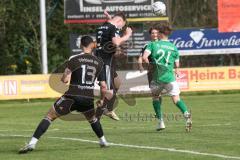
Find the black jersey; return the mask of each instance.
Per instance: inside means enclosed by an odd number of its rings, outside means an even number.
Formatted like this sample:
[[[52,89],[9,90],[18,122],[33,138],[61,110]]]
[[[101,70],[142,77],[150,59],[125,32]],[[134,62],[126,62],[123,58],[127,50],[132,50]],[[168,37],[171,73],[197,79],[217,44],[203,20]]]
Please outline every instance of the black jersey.
[[[71,57],[69,59],[67,66],[67,68],[71,70],[72,74],[71,75],[71,79],[68,91],[64,94],[66,95],[81,96],[92,98],[95,96],[93,95],[94,89],[94,85],[95,81],[99,74],[103,66],[103,64],[102,60],[101,60],[95,56],[88,54],[79,54]]]
[[[105,59],[112,59],[113,54],[116,52],[116,44],[115,46],[112,42],[112,38],[115,37],[120,37],[120,30],[116,28],[116,26],[108,22],[105,22],[104,24],[97,29],[96,39],[97,43],[96,55],[104,60]]]

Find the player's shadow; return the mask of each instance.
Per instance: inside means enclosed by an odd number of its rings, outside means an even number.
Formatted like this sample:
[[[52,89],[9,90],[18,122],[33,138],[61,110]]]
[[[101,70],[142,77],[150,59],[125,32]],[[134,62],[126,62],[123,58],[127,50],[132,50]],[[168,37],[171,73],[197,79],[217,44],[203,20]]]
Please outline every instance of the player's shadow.
[[[62,76],[64,72],[66,67],[67,67],[67,62],[64,62],[63,64],[59,66],[50,74],[49,81],[49,85],[51,88],[52,89],[56,92],[63,94],[65,93],[65,92],[69,87],[69,85],[62,82],[61,79]]]

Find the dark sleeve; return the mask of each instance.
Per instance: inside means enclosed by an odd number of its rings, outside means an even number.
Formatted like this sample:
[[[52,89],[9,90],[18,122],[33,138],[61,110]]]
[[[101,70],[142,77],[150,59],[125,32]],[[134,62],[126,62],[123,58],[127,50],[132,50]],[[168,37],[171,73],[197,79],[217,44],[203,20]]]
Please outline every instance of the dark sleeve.
[[[147,48],[147,43],[141,50],[139,56],[142,57],[146,48]]]
[[[67,68],[72,71],[70,72],[73,72],[76,68],[77,62],[76,64],[75,59],[70,59],[72,60],[68,60],[67,63]]]
[[[109,29],[111,40],[113,37],[117,37],[115,36],[120,35],[120,31],[115,27],[114,26],[110,28],[110,31]]]
[[[73,71],[72,68],[70,61],[69,59],[67,62],[67,63],[66,67],[72,71]]]

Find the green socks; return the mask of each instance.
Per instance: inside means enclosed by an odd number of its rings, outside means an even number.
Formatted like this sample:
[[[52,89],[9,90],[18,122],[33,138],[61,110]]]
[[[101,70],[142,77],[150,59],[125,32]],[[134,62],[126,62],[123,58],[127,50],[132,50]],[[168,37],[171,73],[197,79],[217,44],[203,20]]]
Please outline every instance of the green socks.
[[[180,109],[183,114],[184,114],[187,110],[188,112],[187,107],[184,102],[180,99],[176,104],[176,106]]]
[[[161,99],[157,100],[153,100],[152,102],[153,106],[156,116],[158,119],[162,119],[161,104]],[[180,99],[176,104],[176,106],[180,109],[183,114],[188,111],[187,107],[184,102]]]
[[[152,103],[154,108],[155,114],[156,112],[156,116],[158,119],[162,119],[161,108],[161,100],[153,100]]]

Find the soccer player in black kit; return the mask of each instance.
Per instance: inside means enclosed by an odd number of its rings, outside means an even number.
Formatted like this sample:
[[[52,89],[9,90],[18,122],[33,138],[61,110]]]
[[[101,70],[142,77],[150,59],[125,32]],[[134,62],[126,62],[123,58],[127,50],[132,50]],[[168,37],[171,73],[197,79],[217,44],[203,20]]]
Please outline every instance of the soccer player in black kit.
[[[104,79],[99,79],[99,81],[104,81],[102,87],[101,85],[101,89],[107,89],[107,93],[105,98],[104,101],[98,101],[98,106],[102,106],[100,107],[102,108],[98,107],[96,115],[99,117],[105,112],[106,115],[115,120],[119,120],[118,116],[114,113],[113,108],[114,102],[116,98],[116,93],[119,88],[120,84],[120,80],[116,72],[115,63],[115,59],[114,55],[116,52],[117,47],[118,47],[129,39],[132,34],[132,29],[128,27],[127,27],[123,36],[120,36],[120,31],[126,24],[126,18],[123,12],[118,12],[106,22],[102,25],[98,27],[96,37],[97,43],[96,56],[102,59],[104,63],[103,69],[101,72],[101,77]]]
[[[70,57],[67,62],[67,66],[61,80],[64,84],[70,82],[69,88],[64,94],[64,95],[59,98],[50,109],[47,114],[42,120],[39,124],[34,133],[29,143],[19,151],[20,154],[29,152],[35,149],[37,143],[41,136],[45,133],[52,122],[53,121],[61,116],[66,115],[75,110],[82,113],[91,125],[92,129],[95,133],[99,139],[99,143],[101,147],[105,147],[109,145],[108,144],[103,134],[103,131],[99,120],[95,117],[94,100],[94,94],[93,96],[94,88],[94,81],[98,76],[103,66],[103,61],[96,57],[92,55],[92,51],[95,46],[92,38],[88,36],[83,36],[81,39],[81,46],[84,52]],[[102,93],[102,94],[104,98],[104,93]]]

